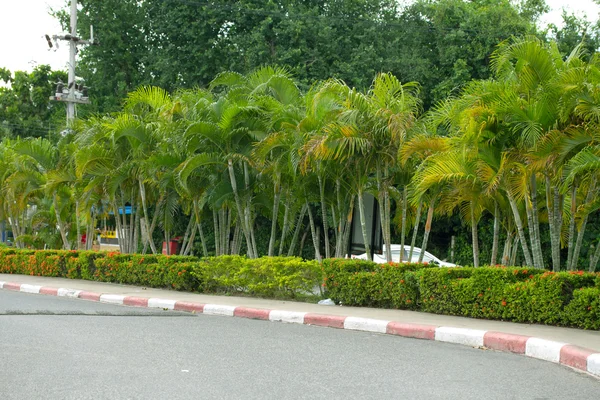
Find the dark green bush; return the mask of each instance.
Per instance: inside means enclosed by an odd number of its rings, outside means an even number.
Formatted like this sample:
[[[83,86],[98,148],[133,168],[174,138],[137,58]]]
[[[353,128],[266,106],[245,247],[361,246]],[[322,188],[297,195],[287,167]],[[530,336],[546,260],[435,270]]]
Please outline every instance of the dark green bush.
[[[362,260],[344,259],[325,259],[323,263],[324,286],[329,297],[345,305],[405,309],[417,309],[420,304],[419,280],[418,276],[421,270],[435,268],[435,265],[419,264],[378,264]]]

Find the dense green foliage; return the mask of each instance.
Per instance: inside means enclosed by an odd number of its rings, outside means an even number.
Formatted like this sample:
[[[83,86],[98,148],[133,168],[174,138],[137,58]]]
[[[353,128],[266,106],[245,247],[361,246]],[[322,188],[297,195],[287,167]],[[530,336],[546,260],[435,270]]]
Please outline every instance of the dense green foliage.
[[[85,38],[91,23],[101,45],[82,49],[80,67],[81,75],[92,88],[93,109],[99,111],[116,111],[126,94],[141,85],[157,85],[169,90],[207,85],[219,72],[234,71],[244,74],[264,65],[286,66],[290,69],[304,90],[318,80],[337,78],[360,89],[367,89],[373,76],[380,72],[391,72],[403,81],[416,81],[424,84],[423,101],[428,106],[445,97],[470,80],[489,77],[488,58],[498,43],[513,36],[535,33],[535,20],[546,8],[541,1],[524,1],[519,4],[506,0],[480,0],[474,1],[452,0],[418,0],[403,8],[395,0],[345,0],[319,1],[275,0],[266,2],[257,0],[215,1],[146,0],[142,2],[131,0],[83,1],[79,15],[80,30]],[[65,11],[60,14],[64,25],[69,21]]]
[[[0,134],[0,138],[29,137],[46,137],[51,134],[56,134],[64,129],[64,105],[49,101],[49,97],[54,94],[56,86],[55,84],[58,80],[67,81],[67,74],[62,71],[52,71],[48,65],[41,65],[34,68],[32,72],[16,71],[12,72],[0,67]]]
[[[0,273],[22,274],[36,276],[64,277],[72,279],[82,279],[206,293],[249,295],[269,298],[306,299],[312,296],[313,289],[321,283],[321,273],[317,262],[291,257],[267,257],[259,259],[249,259],[238,256],[228,256],[199,259],[195,257],[152,255],[123,255],[113,252],[71,251],[44,251],[0,249]]]
[[[82,49],[79,71],[91,87],[94,106],[80,113],[116,111],[88,118],[63,140],[10,140],[0,144],[1,220],[8,222],[19,247],[77,248],[82,235],[106,221],[120,234],[121,252],[158,252],[157,243],[181,236],[183,254],[300,255],[306,257],[339,257],[346,254],[353,207],[362,212],[363,194],[372,194],[378,199],[385,243],[407,243],[416,224],[417,244],[449,259],[449,237],[457,237],[455,260],[461,263],[524,263],[539,268],[595,270],[599,258],[596,191],[597,126],[598,60],[592,53],[599,42],[593,26],[581,19],[565,14],[565,27],[538,32],[535,21],[546,9],[544,0],[508,1],[417,0],[404,8],[390,0],[278,1],[211,2],[150,0],[146,1],[82,1],[79,28],[84,38],[91,22],[102,45]],[[40,66],[31,74],[0,72],[13,86],[2,90],[0,118],[13,136],[39,136],[60,107],[46,103],[52,81],[61,75]],[[549,44],[535,38],[508,39],[530,33],[557,40]],[[139,212],[115,218],[126,205]],[[56,13],[66,24],[65,11]],[[285,66],[256,68],[265,64]]]
[[[376,264],[364,261],[332,259],[323,262],[326,295],[349,306],[364,306],[416,310],[442,314],[530,323],[571,326],[587,329],[600,329],[600,274],[571,271],[557,273],[530,268],[485,267],[477,268],[439,268],[420,264]]]

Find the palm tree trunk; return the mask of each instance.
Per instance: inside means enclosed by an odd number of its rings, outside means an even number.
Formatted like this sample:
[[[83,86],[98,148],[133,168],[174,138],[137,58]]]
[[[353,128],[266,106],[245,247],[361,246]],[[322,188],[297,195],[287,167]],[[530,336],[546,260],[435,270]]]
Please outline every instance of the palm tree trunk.
[[[600,260],[600,240],[597,245],[593,256],[589,266],[589,272],[595,272],[595,270],[599,260]]]
[[[298,241],[305,214],[307,209],[307,205],[305,204],[304,204],[300,212],[293,237],[287,255],[291,257],[294,253],[295,247]]]
[[[407,195],[408,197],[407,189],[406,184],[403,189],[402,200],[402,206],[401,229],[401,248],[399,262],[404,262],[404,255],[405,251],[404,251],[406,232],[407,218],[408,200]]]
[[[429,205],[426,222],[422,246],[418,262],[421,263],[423,262],[423,258],[427,248],[428,240],[429,235],[431,230],[433,214],[434,212],[435,198],[432,197]]]
[[[188,246],[188,242],[192,233],[192,229],[193,225],[195,227],[194,223],[194,219],[193,215],[190,215],[190,218],[187,226],[179,253],[180,255],[184,255],[186,251]],[[194,227],[194,231],[195,233],[195,229]]]
[[[281,235],[279,248],[278,255],[281,256],[283,252],[284,245],[286,237],[289,227],[289,219],[290,201],[291,195],[286,191],[284,206],[285,210],[284,211],[284,217],[282,230]]]
[[[493,236],[492,253],[491,258],[490,265],[496,265],[499,244],[500,224],[500,220],[499,216],[500,212],[498,202],[494,201],[495,208],[494,211],[494,221]]]
[[[116,198],[113,204],[113,210],[115,217],[116,228],[118,236],[118,240],[119,248],[121,253],[125,253],[124,248],[123,240],[121,230],[121,219],[118,213],[119,209],[117,205],[117,201]]]
[[[245,207],[242,206],[241,200],[238,192],[236,179],[233,166],[233,160],[228,158],[228,169],[233,192],[237,210],[238,215],[242,217],[242,229],[246,241],[248,252],[250,258],[255,258],[252,249],[252,244],[250,236],[249,227],[249,219],[245,211]]]
[[[339,214],[339,218],[337,222],[336,231],[336,242],[335,257],[338,258],[343,256],[344,252],[343,245],[343,241],[345,230],[344,231],[345,226],[344,213],[344,209],[342,205],[341,194],[341,184],[339,176],[336,180],[336,188],[335,186],[336,194],[336,199],[337,207]]]
[[[328,226],[327,209],[325,199],[325,190],[322,178],[320,174],[318,174],[318,180],[320,196],[321,207],[323,223],[324,237],[325,257],[330,259],[329,237]]]
[[[136,196],[134,195],[134,191],[132,188],[131,205],[130,223],[129,232],[129,253],[135,253],[137,249],[135,241],[134,239],[135,235],[134,236],[135,230],[135,218],[134,211],[136,204],[135,200]]]
[[[550,179],[550,175],[546,174],[545,176],[546,182],[546,208],[548,211],[548,226],[550,230],[550,243],[552,258],[552,271],[560,271],[560,240],[557,244],[556,237],[556,230],[559,229],[556,224],[556,212],[552,195],[552,184]]]
[[[320,263],[322,260],[320,252],[316,229],[313,218],[309,203],[307,198],[305,202],[307,209],[312,237],[314,247],[315,251],[315,259]]]
[[[220,238],[218,220],[218,216],[217,211],[213,209],[213,222],[215,249],[215,253],[216,257],[221,255],[220,248]]]
[[[541,239],[539,219],[539,213],[537,201],[537,178],[535,173],[532,173],[530,178],[531,188],[531,208],[535,240],[532,243],[532,247],[537,254],[538,263],[537,268],[544,269],[544,261],[542,249],[541,244]]]
[[[347,252],[348,250],[348,244],[350,239],[350,235],[351,231],[354,212],[354,208],[356,196],[352,195],[350,200],[350,204],[347,213],[347,217],[344,228],[344,233],[343,237],[340,251],[341,251],[340,257],[344,256],[348,256]]]
[[[576,180],[573,183],[571,195],[571,211],[569,227],[568,257],[567,258],[567,268],[572,271],[572,263],[574,246],[575,234],[575,217],[577,209],[577,203],[576,205],[577,197],[577,190],[578,184]]]
[[[338,225],[338,220],[336,212],[335,207],[332,203],[330,206],[331,210],[332,220],[333,226],[332,224],[334,235],[334,242],[336,243],[336,247],[337,247],[338,237],[339,235],[337,227]],[[334,252],[334,257],[336,257],[335,253],[335,249]]]
[[[369,261],[372,261],[371,249],[370,249],[367,231],[366,224],[366,218],[365,214],[364,205],[363,193],[360,188],[358,192],[359,211],[361,226],[362,234],[365,248],[365,252]]]
[[[63,243],[63,248],[66,250],[70,250],[70,245],[68,240],[63,222],[61,217],[56,194],[54,194],[53,197],[53,206],[55,211],[55,215],[57,220],[57,223],[59,230]]]
[[[560,252],[561,248],[561,239],[563,220],[563,207],[564,197],[559,191],[559,187],[554,187],[553,192],[553,206],[555,222],[555,229],[554,234],[555,238],[553,250],[556,254],[555,257],[557,261],[556,266],[552,266],[555,272],[559,272],[561,267],[561,256]]]
[[[246,204],[246,213],[247,225],[248,231],[250,235],[252,247],[253,258],[258,258],[258,254],[256,242],[255,238],[254,225],[254,219],[252,211],[252,202],[251,204],[252,196],[248,194]],[[248,162],[243,162],[244,176],[246,193],[250,192],[250,178],[248,166]]]
[[[540,262],[538,257],[539,255],[536,249],[535,241],[536,241],[535,229],[532,209],[531,202],[526,197],[525,202],[525,206],[528,224],[528,228],[530,240],[531,248],[531,252],[533,259],[533,265],[535,268],[539,268],[539,262]]]
[[[511,243],[513,239],[512,237],[512,233],[511,233],[507,231],[507,236],[505,241],[503,255],[502,254],[501,264],[505,266],[509,265],[511,250]]]
[[[472,235],[473,257],[474,267],[477,268],[479,267],[479,248],[478,237],[477,222],[475,216],[475,207],[472,201],[470,207]]]
[[[201,243],[203,254],[204,257],[208,257],[207,245],[206,243],[205,236],[203,230],[201,221],[196,224],[200,235]]]
[[[275,240],[277,224],[279,208],[279,204],[281,195],[279,180],[280,182],[280,179],[278,175],[274,184],[274,196],[272,217],[271,230],[269,245],[268,250],[268,256],[273,256],[274,254]]]
[[[384,192],[388,189],[384,189],[384,185],[382,176],[381,167],[378,162],[376,174],[377,178],[377,192],[378,198],[380,219],[382,235],[385,247],[386,261],[391,263],[392,259],[390,241],[391,240],[388,236],[387,224],[386,215],[386,205],[385,194]]]
[[[582,219],[581,225],[578,232],[574,251],[572,259],[572,264],[570,269],[573,270],[577,269],[577,266],[582,243],[588,219],[589,213],[586,212]],[[595,197],[596,191],[596,178],[592,177],[589,185],[588,192],[586,197],[585,204],[586,205],[591,203]]]
[[[507,194],[517,229],[518,235],[526,262],[528,266],[533,266],[533,262],[529,250],[525,234],[523,225],[516,202],[512,195],[507,190]]]
[[[79,207],[79,202],[77,199],[75,202],[75,222],[76,226],[77,242],[76,249],[80,249],[81,245],[81,238],[82,240],[81,230],[79,222],[79,216],[80,212]]]
[[[133,253],[137,253],[138,249],[139,238],[139,234],[141,229],[141,222],[140,220],[141,216],[139,212],[136,212],[135,219],[134,229],[133,242]]]
[[[144,218],[145,228],[148,235],[149,241],[150,246],[153,254],[157,254],[157,250],[153,240],[152,239],[152,232],[148,224],[149,217],[146,200],[146,195],[145,186],[141,180],[139,180],[140,195],[144,214]],[[144,246],[144,254],[146,247],[146,243]]]
[[[513,240],[512,247],[511,245],[512,251],[510,261],[510,266],[515,266],[516,264],[516,260],[518,252],[517,240],[518,241],[519,240],[519,236],[515,236],[515,237]]]
[[[299,257],[303,257],[302,256],[304,252],[305,241],[307,237],[310,230],[310,225],[311,224],[307,225],[303,235],[300,241],[299,249],[298,254]]]
[[[412,263],[412,260],[413,250],[416,244],[417,235],[420,222],[422,208],[423,206],[423,202],[422,198],[419,202],[416,213],[412,239],[411,241],[411,245],[407,261]]]

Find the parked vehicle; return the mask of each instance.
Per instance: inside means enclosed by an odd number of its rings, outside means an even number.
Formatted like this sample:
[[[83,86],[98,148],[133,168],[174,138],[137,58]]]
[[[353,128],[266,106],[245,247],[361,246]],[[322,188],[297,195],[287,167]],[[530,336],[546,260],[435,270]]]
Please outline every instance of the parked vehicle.
[[[423,257],[423,263],[431,263],[439,265],[441,267],[457,267],[457,265],[449,262],[443,261],[426,251]],[[400,258],[400,254],[402,246],[397,244],[392,244],[391,247],[392,262],[399,262]],[[385,245],[382,254],[373,254],[373,261],[377,263],[387,263]],[[411,262],[418,263],[421,253],[421,249],[414,246],[413,250]],[[409,262],[408,258],[410,251],[410,245],[404,245],[403,262]],[[367,255],[364,253],[359,255],[352,255],[350,258],[367,260]]]

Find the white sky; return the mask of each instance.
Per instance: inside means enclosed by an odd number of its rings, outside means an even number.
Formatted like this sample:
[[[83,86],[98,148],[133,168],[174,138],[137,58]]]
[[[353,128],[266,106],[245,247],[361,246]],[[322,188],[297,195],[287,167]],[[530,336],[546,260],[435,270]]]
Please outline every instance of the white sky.
[[[59,24],[48,13],[51,7],[57,9],[68,2],[68,0],[3,0],[2,11],[3,17],[0,23],[0,67],[5,67],[12,71],[19,70],[25,70],[30,71],[36,64],[50,64],[53,69],[66,69],[68,57],[68,49],[65,42],[57,51],[48,51],[48,47],[43,35],[47,34],[51,35],[61,33]],[[551,22],[559,24],[561,20],[561,11],[563,7],[580,15],[586,14],[589,20],[596,21],[600,12],[600,7],[591,0],[546,0],[553,11],[541,19],[543,24]]]

